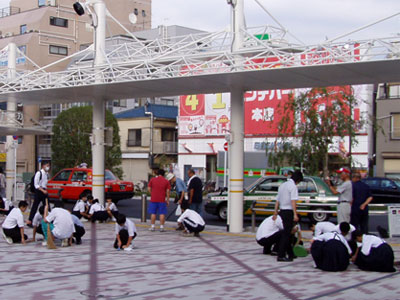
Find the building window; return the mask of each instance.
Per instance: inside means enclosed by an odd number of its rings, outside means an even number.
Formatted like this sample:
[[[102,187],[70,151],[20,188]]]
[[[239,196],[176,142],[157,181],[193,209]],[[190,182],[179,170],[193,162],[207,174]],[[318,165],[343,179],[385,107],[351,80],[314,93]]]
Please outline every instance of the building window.
[[[20,28],[20,34],[23,34],[27,32],[27,25],[25,24],[23,25],[21,25]]]
[[[38,5],[39,7],[47,5],[46,4],[46,0],[38,0]]]
[[[145,10],[142,10],[142,17],[146,17],[146,13]]]
[[[63,27],[67,28],[68,26],[68,20],[63,18],[61,18],[50,16],[50,25],[56,26]]]
[[[52,54],[62,55],[66,56],[68,55],[68,51],[67,47],[51,45],[49,47],[49,53]]]
[[[136,7],[134,10],[134,14],[137,15],[138,15],[138,9]]]
[[[391,120],[391,138],[394,139],[400,139],[400,113],[395,113],[390,115],[392,116]]]
[[[171,128],[162,128],[161,131],[161,141],[164,142],[175,142],[177,140],[176,135],[177,135],[177,131],[175,129]]]
[[[131,147],[134,146],[141,146],[141,129],[128,129],[128,137],[127,146]]]
[[[123,100],[113,100],[113,106],[116,107],[125,107],[126,109],[127,105],[127,100],[125,99],[121,99]]]

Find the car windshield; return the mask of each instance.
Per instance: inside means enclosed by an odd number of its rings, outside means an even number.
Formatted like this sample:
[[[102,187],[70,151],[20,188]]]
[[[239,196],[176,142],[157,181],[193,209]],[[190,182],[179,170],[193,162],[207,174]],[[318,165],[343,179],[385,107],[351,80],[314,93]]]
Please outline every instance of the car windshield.
[[[398,179],[393,179],[393,181],[396,185],[399,189],[400,187],[400,180]]]
[[[118,180],[118,179],[111,171],[107,170],[105,170],[105,180]]]

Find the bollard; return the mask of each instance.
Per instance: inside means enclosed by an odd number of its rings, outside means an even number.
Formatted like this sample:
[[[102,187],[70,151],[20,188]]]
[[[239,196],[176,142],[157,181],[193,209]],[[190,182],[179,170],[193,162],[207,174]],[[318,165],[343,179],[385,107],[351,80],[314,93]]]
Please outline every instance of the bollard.
[[[141,196],[142,206],[141,222],[146,222],[147,220],[147,195],[143,193]]]
[[[252,228],[252,232],[255,232],[256,218],[256,214],[254,210],[252,210],[251,220]]]

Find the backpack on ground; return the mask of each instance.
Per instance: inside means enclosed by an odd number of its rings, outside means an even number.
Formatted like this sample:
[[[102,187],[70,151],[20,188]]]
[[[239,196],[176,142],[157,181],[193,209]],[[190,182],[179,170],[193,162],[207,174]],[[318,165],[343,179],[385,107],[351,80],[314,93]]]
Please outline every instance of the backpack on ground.
[[[34,182],[35,178],[35,177],[37,173],[36,173],[32,176],[30,184],[30,191],[33,193],[35,193],[37,189],[36,190]],[[41,171],[38,171],[40,174],[39,182],[42,178],[42,173]]]

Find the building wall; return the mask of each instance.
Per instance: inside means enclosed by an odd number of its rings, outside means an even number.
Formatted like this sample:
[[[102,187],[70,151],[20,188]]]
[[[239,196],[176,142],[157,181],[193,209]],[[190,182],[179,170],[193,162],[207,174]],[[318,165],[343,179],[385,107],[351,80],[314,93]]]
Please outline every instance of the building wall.
[[[400,176],[400,139],[391,139],[391,118],[389,116],[393,113],[400,113],[400,99],[377,99],[377,117],[379,129],[377,132],[376,143],[376,176],[387,176],[391,174],[398,176]]]
[[[90,17],[86,14],[80,17],[74,12],[72,5],[77,0],[62,0],[46,1],[46,6],[38,7],[38,0],[11,0],[10,6],[20,8],[20,12],[0,19],[0,49],[6,47],[10,42],[14,42],[18,47],[25,46],[27,56],[39,66],[45,66],[66,56],[49,53],[49,45],[67,47],[69,55],[80,50],[82,44],[93,43],[93,29]],[[149,29],[151,25],[151,0],[134,1],[130,0],[119,0],[117,6],[113,0],[105,0],[106,5],[112,15],[122,23],[129,30],[136,30]],[[19,167],[18,172],[32,172],[36,169],[35,154],[35,136],[24,136],[22,144],[18,146],[17,158]],[[23,110],[25,117],[25,127],[32,125],[31,118],[34,123],[43,122],[47,124],[49,119],[40,119],[39,110],[37,106],[25,106]],[[107,35],[127,34],[122,28],[109,18],[107,18]],[[50,25],[50,16],[68,20],[68,28]],[[66,61],[46,69],[46,71],[57,71],[64,70],[70,62]],[[34,69],[34,65],[27,60],[18,64],[16,68],[30,70]],[[137,8],[138,12],[138,22],[133,26],[129,21],[129,14],[133,12]],[[26,25],[26,33],[20,35],[21,25]],[[146,16],[142,17],[142,10],[146,11]],[[4,152],[4,146],[0,145],[0,151]],[[49,144],[44,152],[48,153]]]

